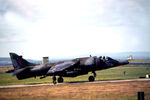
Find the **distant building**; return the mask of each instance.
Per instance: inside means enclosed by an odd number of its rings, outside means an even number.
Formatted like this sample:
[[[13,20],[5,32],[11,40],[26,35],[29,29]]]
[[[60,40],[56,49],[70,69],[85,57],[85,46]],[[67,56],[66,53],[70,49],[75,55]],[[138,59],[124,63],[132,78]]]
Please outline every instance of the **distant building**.
[[[46,64],[49,63],[49,57],[43,57],[42,64]]]
[[[133,60],[133,57],[130,55],[131,56],[127,57],[127,60]]]

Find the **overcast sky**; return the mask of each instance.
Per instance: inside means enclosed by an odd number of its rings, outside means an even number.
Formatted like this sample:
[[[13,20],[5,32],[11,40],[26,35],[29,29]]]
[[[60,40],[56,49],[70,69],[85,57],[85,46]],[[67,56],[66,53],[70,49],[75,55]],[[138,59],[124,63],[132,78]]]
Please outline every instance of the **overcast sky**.
[[[7,57],[9,52],[14,52],[22,55],[27,58],[36,59],[40,59],[44,56],[49,56],[51,60],[51,58],[72,57],[72,56],[77,57],[84,55],[104,53],[111,52],[127,52],[146,51],[150,51],[150,45],[149,47],[150,39],[150,0],[0,0],[0,57]]]

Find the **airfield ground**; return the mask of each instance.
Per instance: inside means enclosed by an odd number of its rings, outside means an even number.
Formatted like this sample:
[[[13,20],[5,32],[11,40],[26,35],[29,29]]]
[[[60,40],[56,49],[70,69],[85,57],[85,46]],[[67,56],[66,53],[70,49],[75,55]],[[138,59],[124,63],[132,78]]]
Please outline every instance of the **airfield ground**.
[[[54,85],[44,86],[34,87],[14,88],[0,89],[0,100],[41,100],[137,100],[137,92],[142,91],[144,91],[145,95],[145,100],[150,100],[150,80],[148,81],[142,81],[143,80],[139,81],[121,82],[109,82],[83,83],[70,83]]]
[[[127,65],[123,67],[118,67],[110,69],[99,71],[97,71],[97,75],[96,80],[101,82],[91,83],[87,83],[88,77],[91,73],[87,75],[80,76],[75,78],[64,78],[65,84],[51,85],[40,86],[32,87],[11,88],[0,88],[0,100],[17,100],[15,99],[22,100],[71,100],[121,100],[137,100],[137,92],[142,90],[145,94],[145,100],[150,100],[150,81],[142,81],[144,80],[138,81],[134,80],[136,81],[113,82],[109,82],[109,80],[120,80],[133,79],[137,79],[145,77],[146,74],[150,74],[150,65],[137,65],[139,66],[133,65]],[[38,76],[36,79],[32,78],[27,79],[23,80],[18,80],[10,74],[3,73],[8,69],[11,69],[12,66],[0,66],[0,86],[21,84],[19,85],[26,84],[28,85],[33,84],[47,84],[51,82],[52,82],[51,77],[47,77],[47,78],[40,80]],[[102,82],[100,81],[105,81],[103,80],[107,80],[106,82]]]

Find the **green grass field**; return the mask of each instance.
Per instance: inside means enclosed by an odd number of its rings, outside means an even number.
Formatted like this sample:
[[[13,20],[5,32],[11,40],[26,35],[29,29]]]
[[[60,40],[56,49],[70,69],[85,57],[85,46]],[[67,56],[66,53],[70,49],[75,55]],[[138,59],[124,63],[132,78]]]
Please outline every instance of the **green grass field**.
[[[95,72],[97,73],[96,81],[97,80],[113,80],[130,79],[136,79],[141,77],[145,77],[147,75],[145,74],[150,74],[150,65],[142,66],[144,65],[133,66],[127,65],[123,67],[119,67],[103,70]],[[4,67],[0,67],[0,84],[1,86],[8,85],[25,84],[36,84],[47,83],[51,83],[52,81],[51,77],[47,77],[43,79],[39,79],[40,77],[24,79],[25,80],[19,80],[14,76],[12,76],[12,74],[3,73],[9,68],[6,68],[3,66]],[[88,77],[93,74],[91,73],[89,73],[89,74],[76,77],[72,78],[64,78],[64,82],[75,82],[88,81]]]

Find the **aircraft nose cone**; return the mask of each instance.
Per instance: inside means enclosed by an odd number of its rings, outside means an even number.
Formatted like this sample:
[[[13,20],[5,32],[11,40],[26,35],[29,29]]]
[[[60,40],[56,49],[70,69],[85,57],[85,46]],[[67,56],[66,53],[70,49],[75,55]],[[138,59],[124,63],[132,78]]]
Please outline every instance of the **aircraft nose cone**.
[[[119,63],[121,64],[119,65],[124,65],[129,64],[129,61],[124,61]]]

